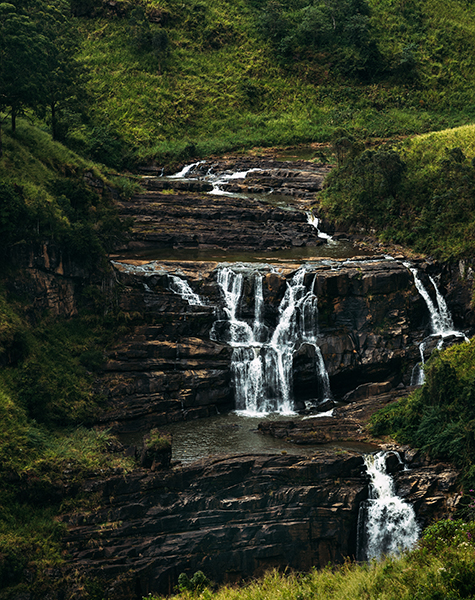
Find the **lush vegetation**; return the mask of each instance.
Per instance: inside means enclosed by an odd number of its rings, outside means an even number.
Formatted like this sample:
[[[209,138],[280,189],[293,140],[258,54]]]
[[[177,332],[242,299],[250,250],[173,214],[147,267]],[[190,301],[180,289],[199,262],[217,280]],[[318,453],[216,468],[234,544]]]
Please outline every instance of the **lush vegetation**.
[[[139,4],[124,0],[112,4],[93,0],[83,2],[56,0],[19,0],[3,5],[0,83],[0,111],[15,125],[17,115],[30,110],[46,121],[54,136],[84,155],[118,166],[151,160],[170,161],[257,145],[278,145],[312,141],[328,141],[336,127],[343,125],[359,139],[413,134],[470,122],[475,111],[470,84],[475,78],[475,61],[470,50],[475,38],[475,7],[459,0],[446,2],[374,0],[285,0],[191,1],[185,4],[176,0],[144,0]]]
[[[469,125],[462,127],[418,136],[401,142],[367,149],[353,137],[344,131],[337,132],[333,144],[340,166],[328,179],[326,192],[320,197],[320,204],[327,214],[338,222],[347,224],[355,229],[377,230],[382,239],[413,247],[417,251],[433,255],[445,259],[474,256],[475,239],[475,126]]]
[[[242,587],[224,587],[216,591],[210,586],[206,587],[206,579],[199,571],[190,579],[185,576],[179,586],[181,592],[172,597],[176,600],[259,600],[302,600],[306,599],[333,600],[445,600],[472,599],[475,594],[475,526],[461,521],[442,521],[427,528],[416,549],[405,554],[401,558],[387,557],[383,561],[363,565],[348,563],[341,567],[323,569],[305,574],[282,574],[275,572],[268,573],[262,580],[252,582]]]
[[[467,82],[475,77],[475,63],[468,48],[475,35],[475,8],[465,3],[403,2],[351,0],[311,2],[307,0],[214,2],[192,1],[185,5],[174,0],[143,2],[142,25],[137,25],[137,13],[124,1],[114,13],[97,7],[80,20],[83,59],[90,72],[89,89],[96,97],[93,117],[109,126],[109,138],[132,145],[139,160],[163,160],[180,159],[256,145],[274,145],[313,141],[329,141],[334,129],[342,125],[360,139],[412,134],[469,122],[475,109]],[[155,34],[161,41],[160,49],[139,42],[141,34],[150,41]]]
[[[112,317],[104,318],[87,313],[67,321],[36,312],[32,323],[32,307],[20,299],[14,299],[2,289],[0,296],[0,446],[0,590],[19,584],[25,574],[25,567],[33,561],[39,569],[49,567],[62,561],[61,540],[63,528],[56,519],[59,513],[82,499],[77,495],[83,478],[107,473],[116,468],[131,469],[134,462],[115,452],[117,441],[108,434],[86,427],[92,423],[93,411],[100,407],[101,398],[93,394],[92,386],[98,368],[104,360],[104,348],[127,329]],[[40,577],[35,579],[36,592],[42,581]]]
[[[475,80],[475,5],[465,0],[194,0],[117,0],[14,0],[0,4],[0,558],[0,589],[18,584],[30,560],[42,568],[60,562],[61,527],[55,520],[65,496],[72,502],[80,480],[87,475],[119,466],[126,469],[132,466],[112,453],[114,442],[108,435],[88,428],[101,399],[91,389],[106,347],[128,327],[93,285],[83,290],[80,315],[63,322],[32,308],[20,284],[22,275],[15,267],[23,249],[50,244],[85,270],[107,268],[105,257],[127,228],[114,211],[113,188],[129,196],[136,186],[132,180],[115,176],[109,168],[135,167],[138,163],[179,161],[235,149],[319,141],[330,143],[339,165],[319,203],[333,219],[380,232],[383,237],[446,258],[473,256],[475,237],[475,144],[473,84]],[[473,529],[443,523],[430,529],[418,550],[400,559],[364,567],[347,565],[340,570],[285,578],[273,573],[261,585],[219,592],[222,597],[275,598],[473,598]],[[383,411],[373,422],[374,431],[423,448],[434,456],[452,459],[463,468],[467,482],[475,481],[473,391],[474,343],[435,356],[427,368],[427,384],[407,400]],[[184,596],[212,597],[202,576],[180,578]]]
[[[112,243],[122,235],[125,225],[119,222],[111,195],[112,176],[51,139],[50,134],[18,118],[15,132],[3,132],[3,155],[0,161],[0,504],[0,589],[21,588],[26,566],[33,561],[40,570],[62,561],[61,540],[63,529],[56,519],[57,515],[76,499],[80,481],[85,477],[107,472],[115,468],[130,469],[132,462],[114,451],[117,443],[106,433],[89,428],[102,398],[93,392],[93,383],[104,360],[106,347],[127,330],[127,324],[111,311],[108,299],[100,294],[95,286],[84,286],[79,314],[75,318],[61,320],[32,306],[27,275],[22,271],[24,250],[37,250],[47,243],[60,253],[64,264],[70,259],[87,274],[93,266],[99,279],[107,264],[106,257]],[[130,185],[114,178],[114,183],[126,190]],[[40,576],[34,585],[42,586]]]
[[[475,485],[475,397],[475,339],[470,342],[454,346],[443,352],[433,354],[425,369],[426,380],[424,386],[416,390],[407,398],[387,407],[375,415],[372,420],[372,432],[377,435],[391,434],[398,442],[410,444],[427,452],[433,457],[450,460],[462,469],[467,489]]]

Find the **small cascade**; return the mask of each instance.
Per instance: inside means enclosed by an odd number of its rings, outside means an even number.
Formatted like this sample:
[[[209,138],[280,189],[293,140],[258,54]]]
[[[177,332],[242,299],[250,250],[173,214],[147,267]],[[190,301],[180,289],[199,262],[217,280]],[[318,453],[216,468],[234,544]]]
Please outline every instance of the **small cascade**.
[[[199,174],[199,178],[209,182],[214,187],[208,194],[215,195],[236,196],[236,194],[222,189],[222,186],[233,180],[240,179],[245,179],[248,173],[259,171],[263,170],[259,168],[252,168],[245,171],[230,172],[226,172],[218,174],[213,174],[213,166],[203,175],[198,169]],[[199,161],[183,167],[179,172],[167,177],[170,179],[196,179],[194,172],[196,168],[207,161]]]
[[[188,302],[189,305],[196,306],[204,306],[205,302],[192,290],[187,281],[175,275],[168,275],[169,281],[169,289],[176,294],[179,295]]]
[[[253,172],[260,171],[263,169],[256,168],[252,168],[246,171],[230,173],[226,173],[222,174],[216,178],[211,175],[207,177],[210,181],[214,188],[208,194],[215,195],[220,195],[235,196],[236,194],[232,192],[227,192],[222,189],[222,186],[232,180],[237,179],[245,179],[248,173]]]
[[[169,176],[170,179],[181,179],[185,178],[198,166],[206,162],[204,161],[199,161],[188,165],[184,166],[181,171]]]
[[[467,342],[468,340],[464,333],[459,331],[455,330],[452,318],[449,309],[434,280],[430,275],[428,277],[435,291],[436,299],[436,305],[433,301],[419,276],[417,269],[413,267],[410,263],[404,262],[404,266],[410,270],[413,275],[416,288],[426,303],[430,316],[432,333],[430,337],[440,337],[436,348],[441,349],[444,343],[444,339],[448,337],[463,337]],[[411,385],[422,385],[425,380],[424,372],[423,368],[425,363],[424,353],[428,344],[428,337],[419,346],[421,358],[421,362],[414,367],[411,378]]]
[[[431,320],[432,334],[445,336],[454,334],[463,335],[459,332],[455,332],[452,319],[446,303],[439,291],[433,279],[429,275],[429,278],[435,290],[436,294],[437,308],[434,304],[428,292],[424,286],[419,276],[417,269],[413,267],[408,263],[403,264],[410,270],[414,277],[414,282],[418,291],[426,303],[429,311]]]
[[[331,398],[329,380],[322,355],[317,343],[318,331],[318,317],[317,298],[313,291],[315,282],[315,277],[309,291],[304,284],[305,268],[299,269],[288,283],[286,290],[278,309],[278,320],[273,332],[264,322],[263,275],[255,271],[249,274],[254,290],[254,318],[247,321],[240,317],[240,306],[244,281],[244,273],[224,266],[219,270],[217,278],[225,303],[224,310],[227,321],[218,320],[214,325],[210,335],[212,339],[226,342],[233,347],[232,366],[235,387],[236,409],[247,414],[263,414],[271,412],[286,414],[294,414],[292,390],[293,386],[293,355],[304,343],[314,347],[320,384],[323,391],[324,401]]]
[[[370,478],[369,499],[361,504],[358,520],[358,541],[357,556],[358,560],[379,560],[385,555],[396,555],[414,546],[418,539],[420,531],[413,507],[405,502],[395,494],[393,478],[386,472],[386,451],[364,456],[366,469]]]
[[[317,234],[319,238],[324,239],[328,241],[333,241],[333,240],[332,236],[320,230],[319,225],[320,220],[319,218],[314,216],[311,212],[307,212],[307,220],[308,224],[312,225],[317,231]]]
[[[425,357],[424,353],[426,349],[427,345],[427,340],[423,340],[419,345],[419,349],[421,360],[421,362],[416,364],[413,369],[411,377],[410,386],[420,386],[424,384],[425,378],[424,371]]]

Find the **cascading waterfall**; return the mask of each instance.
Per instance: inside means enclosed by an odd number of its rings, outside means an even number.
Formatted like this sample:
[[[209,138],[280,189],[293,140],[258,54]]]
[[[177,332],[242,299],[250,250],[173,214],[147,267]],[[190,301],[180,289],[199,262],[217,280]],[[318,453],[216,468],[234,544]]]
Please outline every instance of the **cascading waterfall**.
[[[236,194],[231,192],[227,192],[222,190],[221,186],[227,183],[232,180],[237,179],[245,179],[248,173],[252,172],[261,171],[261,169],[257,168],[252,168],[245,171],[230,173],[225,173],[221,175],[216,179],[211,176],[207,178],[209,178],[210,182],[213,186],[213,189],[208,194],[215,195],[220,195],[235,196]]]
[[[210,334],[212,339],[229,343],[233,347],[232,366],[235,389],[236,409],[247,414],[264,414],[270,412],[278,412],[284,414],[293,414],[292,379],[293,358],[295,351],[305,343],[314,347],[319,378],[325,400],[331,398],[329,379],[317,341],[318,333],[318,317],[317,298],[314,293],[315,277],[309,291],[304,284],[305,268],[299,269],[288,283],[286,290],[278,309],[278,320],[273,332],[264,323],[263,275],[257,272],[250,273],[254,290],[254,313],[252,325],[239,316],[244,278],[242,270],[234,270],[228,267],[223,267],[218,272],[217,281],[224,299],[227,321],[218,320],[214,325]]]
[[[369,499],[361,504],[358,520],[358,541],[357,556],[358,560],[379,560],[385,555],[395,555],[414,546],[418,539],[420,531],[413,507],[405,502],[395,494],[393,478],[386,472],[386,452],[380,452],[376,454],[365,455],[364,459],[367,471],[370,477]]]
[[[186,178],[188,174],[192,172],[195,168],[201,164],[202,164],[206,161],[200,161],[184,166],[182,170],[172,175],[168,176],[171,179],[179,179]]]
[[[424,374],[425,354],[424,355],[427,345],[427,340],[423,340],[419,345],[419,350],[421,362],[416,364],[413,369],[411,377],[410,386],[419,386],[423,385],[425,378]]]
[[[175,275],[168,275],[169,279],[169,289],[176,294],[179,295],[188,302],[189,305],[200,306],[204,306],[205,304],[203,300],[192,290],[187,281]]]
[[[320,230],[319,225],[320,220],[319,218],[314,216],[311,212],[307,212],[307,220],[308,224],[312,225],[317,231],[318,238],[325,239],[328,241],[333,241],[333,240],[332,236]]]
[[[403,264],[410,270],[413,275],[416,288],[426,303],[430,314],[432,331],[432,335],[438,335],[445,336],[453,334],[461,334],[455,331],[452,319],[446,303],[439,291],[432,277],[429,278],[435,290],[436,294],[437,308],[434,304],[428,292],[424,286],[419,276],[417,269],[413,267],[408,263]]]
[[[467,342],[468,340],[463,332],[455,330],[452,318],[449,309],[434,280],[430,275],[428,277],[435,291],[437,306],[435,305],[420,278],[417,269],[413,267],[410,263],[404,262],[404,266],[410,270],[413,275],[416,288],[424,300],[428,308],[430,316],[432,333],[430,337],[440,337],[437,347],[439,349],[443,348],[444,339],[450,336],[463,337]],[[411,379],[411,385],[422,385],[425,379],[423,368],[425,361],[424,352],[428,344],[427,337],[419,346],[421,358],[421,363],[414,367]]]
[[[236,196],[236,194],[222,189],[222,186],[232,180],[239,179],[245,179],[248,173],[259,171],[263,170],[259,168],[252,168],[245,171],[231,172],[227,172],[216,175],[212,172],[212,168],[210,168],[205,175],[200,173],[201,178],[212,183],[213,188],[208,194],[215,195]],[[180,171],[168,177],[170,179],[194,179],[193,173],[197,167],[206,162],[207,161],[199,161],[186,166]]]

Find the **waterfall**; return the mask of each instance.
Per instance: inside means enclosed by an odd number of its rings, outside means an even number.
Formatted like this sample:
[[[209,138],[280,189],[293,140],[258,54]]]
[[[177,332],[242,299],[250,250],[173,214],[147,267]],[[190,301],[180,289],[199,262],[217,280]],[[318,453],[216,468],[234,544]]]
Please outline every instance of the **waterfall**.
[[[402,263],[409,269],[413,275],[416,288],[426,303],[430,314],[431,322],[432,334],[446,336],[450,334],[454,334],[462,335],[458,332],[455,332],[452,319],[446,303],[439,291],[434,280],[429,275],[429,279],[435,290],[436,295],[437,307],[434,304],[428,292],[424,286],[419,276],[417,269],[413,267],[408,263]]]
[[[464,333],[454,329],[453,320],[445,300],[441,294],[433,278],[429,275],[428,277],[435,291],[437,307],[433,301],[419,276],[417,269],[413,267],[410,263],[404,262],[404,266],[410,270],[413,275],[416,288],[426,303],[430,315],[432,332],[431,337],[440,337],[437,347],[439,349],[443,348],[444,340],[448,336],[463,337],[467,342],[468,340]],[[421,358],[421,362],[414,367],[411,378],[411,385],[422,385],[425,380],[423,368],[425,363],[424,352],[427,346],[427,337],[419,346]]]
[[[189,305],[204,306],[205,304],[201,298],[192,290],[187,281],[177,276],[173,275],[168,275],[169,281],[169,289],[176,294],[179,295],[188,302]]]
[[[424,353],[427,345],[427,340],[423,340],[419,345],[419,349],[421,360],[421,362],[416,364],[413,369],[411,377],[410,386],[420,386],[424,384],[425,378],[424,371],[425,357]]]
[[[263,170],[259,168],[252,168],[245,171],[231,172],[226,172],[216,175],[212,172],[213,168],[212,166],[203,177],[200,178],[210,182],[214,188],[208,194],[215,195],[236,196],[236,194],[222,190],[221,186],[235,179],[245,179],[248,173],[259,171]],[[167,177],[170,179],[177,179],[194,178],[190,176],[198,165],[199,166],[207,161],[200,161],[184,166],[180,171]]]
[[[293,354],[304,344],[314,346],[318,376],[325,400],[331,398],[329,380],[322,355],[317,343],[318,331],[318,317],[317,298],[314,293],[315,277],[312,282],[311,289],[307,290],[304,281],[306,270],[301,267],[287,283],[286,290],[278,308],[278,319],[273,332],[264,322],[263,276],[257,272],[251,273],[249,279],[254,291],[254,312],[252,321],[240,317],[240,306],[245,279],[242,269],[238,271],[225,266],[218,271],[217,281],[224,299],[224,313],[228,319],[216,321],[210,333],[212,339],[227,343],[233,347],[232,361],[231,365],[235,389],[236,409],[247,414],[264,414],[270,412],[278,412],[284,414],[293,414]]]
[[[405,502],[395,494],[393,478],[386,472],[386,451],[364,456],[365,465],[370,478],[369,499],[361,504],[358,520],[358,541],[357,556],[358,560],[379,560],[385,555],[395,555],[414,546],[419,536],[419,529],[413,507]]]
[[[169,176],[168,178],[171,179],[179,179],[186,178],[188,174],[194,170],[194,168],[206,162],[207,161],[199,161],[188,165],[184,166],[181,171]]]
[[[315,217],[311,212],[307,212],[307,220],[308,224],[312,225],[317,231],[317,234],[319,238],[328,240],[328,241],[332,240],[332,236],[328,234],[321,231],[320,232],[319,223],[319,218]]]
[[[259,171],[263,170],[259,168],[252,168],[245,171],[230,173],[224,173],[217,177],[219,178],[209,177],[210,181],[214,188],[208,194],[215,195],[220,195],[235,196],[235,194],[231,192],[227,192],[221,189],[221,186],[232,180],[237,179],[245,179],[248,173]]]

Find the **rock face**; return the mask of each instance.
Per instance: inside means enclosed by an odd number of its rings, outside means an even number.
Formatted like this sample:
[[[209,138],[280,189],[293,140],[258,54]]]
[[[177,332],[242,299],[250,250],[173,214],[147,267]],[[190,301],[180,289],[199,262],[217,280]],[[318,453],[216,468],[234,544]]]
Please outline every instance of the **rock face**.
[[[53,315],[66,318],[76,315],[78,311],[77,302],[81,290],[90,278],[90,273],[67,258],[54,244],[44,243],[32,245],[18,245],[12,250],[11,263],[19,269],[19,273],[9,283],[9,287],[13,292],[29,299],[32,312],[41,312],[46,310]]]
[[[68,531],[65,541],[72,568],[100,582],[104,598],[139,599],[151,592],[171,593],[181,572],[191,576],[196,570],[203,570],[208,577],[217,582],[235,582],[247,577],[258,576],[269,568],[308,570],[313,566],[322,567],[330,562],[337,563],[355,554],[359,504],[368,496],[368,482],[361,455],[351,452],[339,454],[319,451],[311,458],[279,455],[273,456],[244,455],[239,457],[207,459],[167,472],[152,473],[144,471],[86,484],[86,492],[94,495],[100,507],[91,512],[66,516]],[[441,468],[425,465],[424,477],[418,477],[418,470],[398,473],[398,484],[408,500],[416,503],[423,522],[450,512],[457,496],[455,489],[455,472],[445,465]]]
[[[232,407],[234,400],[231,367],[232,347],[210,340],[210,331],[219,316],[223,301],[217,282],[217,264],[162,261],[148,264],[115,264],[119,307],[125,312],[140,313],[147,324],[138,327],[122,346],[115,349],[110,355],[100,389],[109,399],[110,409],[101,416],[101,422],[119,432],[141,431],[146,423],[151,427],[179,419],[206,416]],[[412,274],[400,262],[384,260],[359,260],[351,261],[322,259],[308,265],[304,283],[318,295],[319,321],[319,345],[330,379],[333,394],[338,398],[363,384],[386,381],[389,388],[401,383],[409,384],[412,366],[419,361],[418,343],[429,333],[430,327],[426,305],[414,286]],[[278,266],[263,269],[264,321],[269,328],[275,328],[279,314],[279,304],[298,265]],[[293,393],[297,402],[318,398],[320,385],[315,366],[315,352],[313,347],[304,344],[294,355]],[[240,303],[240,318],[252,321],[255,307],[253,279],[257,267],[249,266]],[[185,282],[203,304],[190,304],[185,295],[178,293],[173,277]]]
[[[375,444],[374,449],[379,449],[380,441],[371,437],[366,428],[368,421],[373,414],[391,402],[407,396],[413,388],[407,388],[403,390],[393,390],[386,393],[377,393],[383,387],[392,387],[389,381],[382,383],[359,387],[372,388],[374,395],[365,399],[360,399],[345,406],[334,408],[331,416],[317,416],[303,420],[274,421],[268,420],[260,422],[258,428],[262,434],[300,445],[310,445],[343,442],[363,442]]]
[[[135,196],[131,201],[121,203],[121,216],[134,218],[134,226],[128,248],[186,248],[207,249],[211,248],[249,250],[273,250],[292,247],[317,246],[323,243],[313,226],[308,224],[304,209],[313,201],[315,192],[320,189],[329,167],[308,163],[298,163],[289,168],[289,163],[242,158],[219,161],[203,161],[187,172],[185,177],[178,179],[163,177],[144,178],[142,182],[147,192]],[[273,196],[266,201],[264,195],[258,200],[252,198],[252,194],[265,194],[273,191]],[[282,196],[287,198],[286,207],[280,207],[276,199]],[[230,192],[244,195],[239,197],[229,196]],[[243,176],[235,177],[236,172]]]

